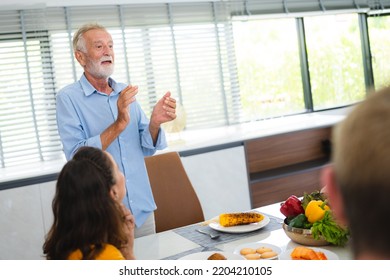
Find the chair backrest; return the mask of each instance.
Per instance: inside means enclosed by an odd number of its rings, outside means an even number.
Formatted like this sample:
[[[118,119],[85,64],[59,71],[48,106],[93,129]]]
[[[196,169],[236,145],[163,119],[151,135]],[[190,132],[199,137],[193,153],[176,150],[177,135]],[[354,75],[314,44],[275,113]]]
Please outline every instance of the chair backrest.
[[[180,158],[180,155],[176,152],[169,152],[160,154],[144,158],[157,208],[155,212],[156,232],[159,232],[199,222],[204,221],[204,214],[198,197],[188,177]]]

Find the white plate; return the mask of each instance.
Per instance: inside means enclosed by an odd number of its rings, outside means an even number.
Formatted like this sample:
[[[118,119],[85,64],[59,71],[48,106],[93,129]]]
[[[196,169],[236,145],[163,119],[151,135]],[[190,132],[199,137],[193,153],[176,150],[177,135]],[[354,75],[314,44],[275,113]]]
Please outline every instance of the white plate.
[[[178,259],[181,260],[207,260],[211,255],[215,253],[219,253],[226,257],[227,260],[245,260],[245,258],[239,255],[227,252],[217,251],[206,251],[204,252],[200,252],[187,255],[181,258]]]
[[[244,233],[254,231],[259,229],[267,225],[270,221],[269,217],[263,214],[262,215],[264,216],[263,220],[257,223],[253,223],[244,225],[233,226],[227,227],[221,226],[218,221],[218,217],[214,218],[212,222],[209,225],[212,229],[223,232],[230,233]]]
[[[336,254],[328,250],[317,247],[306,247],[316,251],[320,251],[324,253],[326,256],[328,260],[338,260],[339,258]],[[291,254],[294,249],[290,249],[285,251],[284,251],[279,255],[279,259],[282,260],[292,260],[291,255]]]
[[[235,249],[233,253],[241,256],[240,251],[244,248],[249,248],[256,249],[261,247],[265,247],[270,248],[276,253],[277,253],[277,256],[268,259],[268,260],[273,259],[277,259],[280,254],[282,253],[282,249],[279,247],[275,245],[267,243],[255,242],[253,243],[248,243],[242,244],[235,248]],[[266,260],[267,259],[260,259],[262,260]]]

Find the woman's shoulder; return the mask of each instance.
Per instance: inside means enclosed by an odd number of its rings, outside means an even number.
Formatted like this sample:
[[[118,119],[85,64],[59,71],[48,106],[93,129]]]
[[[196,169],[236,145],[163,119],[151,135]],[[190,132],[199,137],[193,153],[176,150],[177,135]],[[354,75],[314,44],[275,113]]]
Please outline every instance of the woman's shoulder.
[[[98,255],[96,259],[99,260],[125,260],[124,256],[122,254],[118,248],[110,244],[106,244],[104,247],[103,251]]]
[[[96,257],[96,260],[125,260],[124,256],[122,254],[118,248],[110,244],[105,244],[103,249],[101,253]],[[78,249],[74,251],[69,255],[68,260],[80,260],[82,259],[82,255],[81,251]]]

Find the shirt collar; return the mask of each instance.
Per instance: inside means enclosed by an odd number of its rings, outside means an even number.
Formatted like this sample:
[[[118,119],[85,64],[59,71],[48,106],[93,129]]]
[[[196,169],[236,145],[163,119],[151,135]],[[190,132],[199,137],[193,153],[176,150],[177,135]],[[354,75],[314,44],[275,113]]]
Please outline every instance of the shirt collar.
[[[84,73],[80,79],[80,83],[85,95],[85,96],[89,96],[93,94],[98,92],[87,79]],[[118,84],[110,77],[109,76],[108,82],[112,89],[113,89],[113,93],[111,94],[117,94],[123,89],[119,88],[118,89]]]

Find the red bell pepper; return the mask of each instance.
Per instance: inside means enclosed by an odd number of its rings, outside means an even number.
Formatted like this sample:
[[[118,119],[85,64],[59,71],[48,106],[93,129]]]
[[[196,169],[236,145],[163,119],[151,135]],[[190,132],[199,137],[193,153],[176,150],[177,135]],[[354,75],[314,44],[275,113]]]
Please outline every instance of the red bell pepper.
[[[288,218],[294,217],[300,214],[305,213],[304,208],[303,208],[300,200],[297,196],[293,195],[292,195],[283,203],[281,203],[281,205],[280,212]]]

